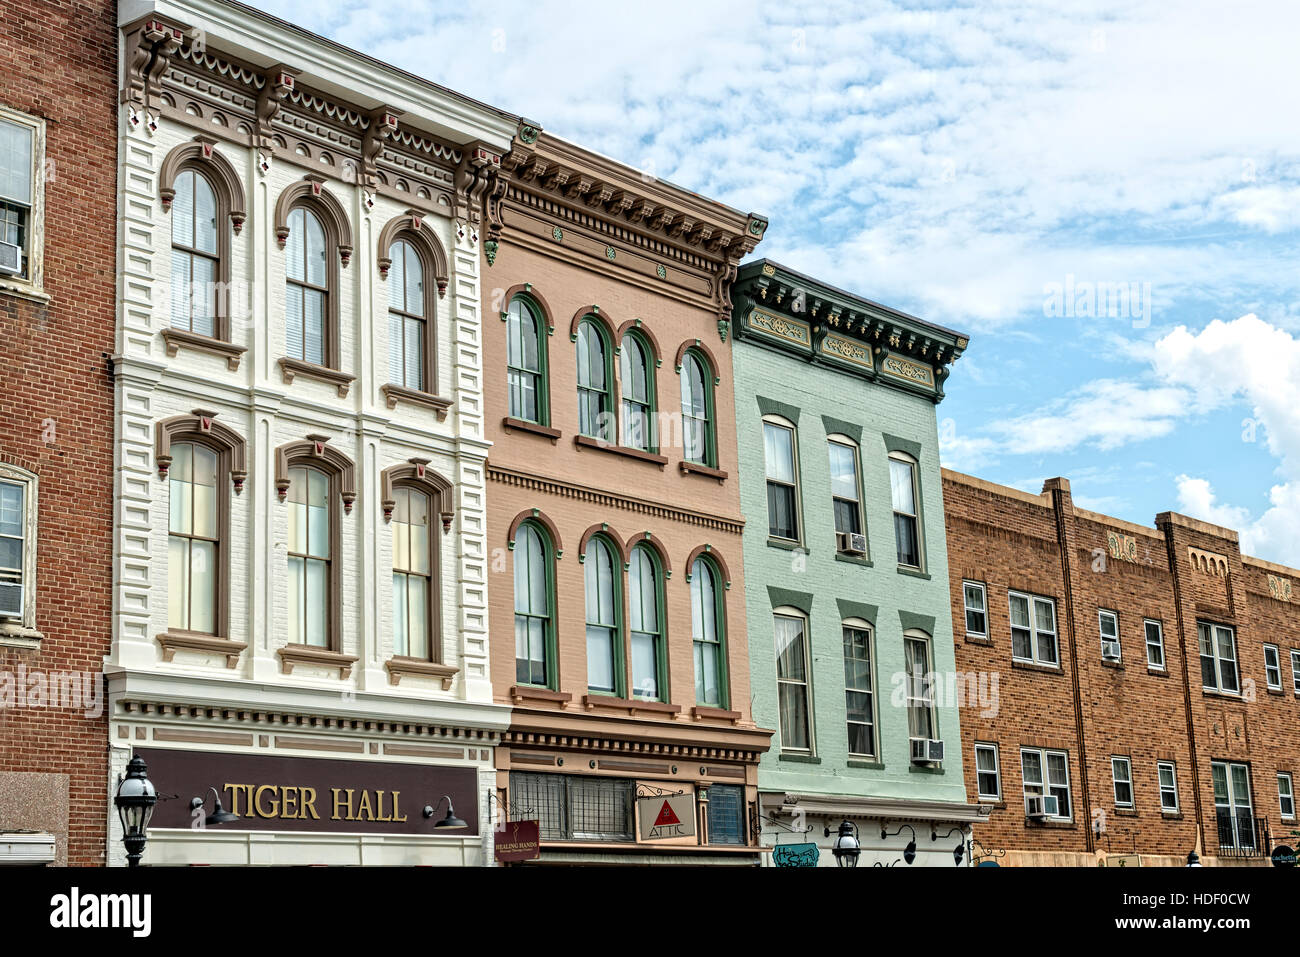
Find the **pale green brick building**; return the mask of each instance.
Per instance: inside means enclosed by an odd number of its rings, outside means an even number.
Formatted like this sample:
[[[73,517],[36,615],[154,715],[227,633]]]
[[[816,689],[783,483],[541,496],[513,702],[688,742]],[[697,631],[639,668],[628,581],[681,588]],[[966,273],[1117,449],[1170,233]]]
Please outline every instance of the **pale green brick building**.
[[[833,850],[842,821],[856,826],[861,865],[903,863],[908,844],[915,838],[915,863],[954,867],[956,849],[969,862],[968,832],[980,809],[965,800],[958,707],[949,692],[955,667],[936,414],[949,365],[968,344],[965,336],[828,286],[765,259],[743,265],[733,291],[734,368],[747,602],[754,720],[777,732],[758,772],[764,846],[818,844],[820,866],[835,866]],[[807,861],[812,854],[775,850],[771,862]]]

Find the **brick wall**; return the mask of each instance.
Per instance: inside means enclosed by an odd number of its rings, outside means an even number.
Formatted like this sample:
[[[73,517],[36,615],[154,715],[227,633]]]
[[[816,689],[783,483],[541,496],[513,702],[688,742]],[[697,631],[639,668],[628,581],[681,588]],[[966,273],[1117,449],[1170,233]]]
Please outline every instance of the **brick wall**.
[[[112,387],[105,356],[113,351],[114,320],[116,179],[115,140],[117,38],[113,3],[4,2],[0,3],[5,29],[0,41],[0,105],[46,121],[44,290],[49,302],[0,293],[0,460],[38,475],[39,512],[36,626],[44,636],[37,649],[0,647],[0,673],[93,672],[96,684],[110,646],[113,459],[112,454]],[[107,729],[105,717],[67,708],[0,708],[0,829],[33,829],[54,832],[59,863],[94,865],[104,860]]]

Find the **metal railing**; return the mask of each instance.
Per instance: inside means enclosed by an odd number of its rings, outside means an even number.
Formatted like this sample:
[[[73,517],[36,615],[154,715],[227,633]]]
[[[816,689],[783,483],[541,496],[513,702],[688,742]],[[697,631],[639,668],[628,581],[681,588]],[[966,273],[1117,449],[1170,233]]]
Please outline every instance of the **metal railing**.
[[[1216,812],[1219,848],[1217,853],[1222,857],[1245,858],[1266,858],[1271,852],[1271,836],[1267,817],[1255,818],[1251,809],[1239,808],[1234,811],[1224,808],[1217,808]]]

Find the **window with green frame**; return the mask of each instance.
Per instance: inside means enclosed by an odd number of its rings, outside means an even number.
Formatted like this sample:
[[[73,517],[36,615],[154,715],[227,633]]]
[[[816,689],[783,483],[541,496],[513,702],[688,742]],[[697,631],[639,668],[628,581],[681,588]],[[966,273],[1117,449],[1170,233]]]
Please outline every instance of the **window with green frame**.
[[[507,310],[509,417],[549,426],[549,417],[546,338],[540,311],[526,296],[518,295],[512,298]]]
[[[717,468],[717,445],[714,427],[714,399],[709,362],[693,347],[684,353],[680,372],[682,425],[684,456],[686,461]]]
[[[663,571],[659,557],[649,545],[639,544],[632,549],[628,571],[629,588],[630,634],[632,677],[631,697],[664,702],[667,698],[667,671],[664,644],[664,610]]]
[[[700,556],[692,565],[690,576],[695,672],[696,703],[703,706],[725,708],[729,707],[726,668],[725,637],[726,629],[724,608],[717,588],[718,576],[716,567],[711,560]]]
[[[555,673],[555,603],[554,548],[545,530],[536,523],[526,520],[517,531],[513,550],[514,567],[516,661],[516,681],[520,684],[553,688]]]
[[[656,451],[655,420],[656,396],[653,353],[644,337],[636,331],[629,331],[622,338],[620,351],[621,407],[621,443],[626,447],[648,452]]]
[[[588,318],[579,323],[577,334],[577,375],[579,422],[579,433],[613,444],[615,440],[612,388],[613,378],[611,346],[602,327],[595,321]]]
[[[624,668],[621,635],[621,571],[615,562],[615,551],[605,537],[598,534],[589,539],[583,555],[585,591],[588,688],[591,692],[622,696]]]

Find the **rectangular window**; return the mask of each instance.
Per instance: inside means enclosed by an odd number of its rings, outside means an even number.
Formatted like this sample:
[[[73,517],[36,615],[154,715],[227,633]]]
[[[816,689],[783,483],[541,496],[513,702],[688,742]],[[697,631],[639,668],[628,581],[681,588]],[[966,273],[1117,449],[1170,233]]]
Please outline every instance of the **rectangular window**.
[[[1197,622],[1198,640],[1204,689],[1238,695],[1240,691],[1235,651],[1235,636],[1232,628],[1206,622]]]
[[[737,785],[723,785],[713,784],[708,789],[708,844],[737,845],[744,845],[744,824],[745,820],[744,787]]]
[[[1068,754],[1064,751],[1021,748],[1023,792],[1027,811],[1030,797],[1037,795],[1055,798],[1055,814],[1048,805],[1048,817],[1053,820],[1070,821],[1071,817]]]
[[[1000,800],[1001,796],[1000,775],[998,749],[996,744],[984,744],[976,743],[975,751],[978,797],[982,800]]]
[[[1291,774],[1287,772],[1279,772],[1277,777],[1280,811],[1281,816],[1283,820],[1292,821],[1295,817],[1295,808]]]
[[[894,514],[898,561],[901,566],[920,568],[921,564],[918,496],[915,465],[911,460],[898,457],[890,457],[891,496]]]
[[[917,637],[905,637],[905,655],[909,735],[914,738],[938,739],[937,726],[934,708],[933,687],[933,674],[931,665],[929,640]]]
[[[832,439],[828,441],[830,466],[833,513],[835,530],[840,535],[861,535],[863,527],[859,488],[860,484],[857,449],[846,442]]]
[[[1157,766],[1160,797],[1162,812],[1176,813],[1179,809],[1176,779],[1176,770],[1174,762],[1158,762]]]
[[[1267,687],[1272,690],[1282,690],[1282,680],[1279,649],[1274,645],[1267,644],[1263,645]]]
[[[43,229],[42,214],[44,186],[44,123],[37,118],[0,108],[0,242],[8,244],[0,258],[0,284],[16,280],[28,286],[40,288],[39,278]]]
[[[1290,655],[1294,690],[1295,694],[1300,695],[1300,650],[1292,649]]]
[[[1253,851],[1256,847],[1255,825],[1250,794],[1249,767],[1243,763],[1216,761],[1211,764],[1215,803],[1217,829],[1220,848]]]
[[[776,649],[781,741],[782,750],[811,752],[811,730],[809,706],[809,690],[805,618],[778,613],[774,618]]]
[[[1115,612],[1102,609],[1099,613],[1099,622],[1101,643],[1102,660],[1119,661],[1121,657],[1118,616]]]
[[[511,772],[509,802],[511,820],[538,820],[543,841],[630,841],[634,839],[634,782],[628,779],[604,778],[529,772]]]
[[[1165,667],[1165,660],[1163,644],[1162,626],[1160,622],[1148,619],[1144,621],[1144,628],[1148,662],[1150,668],[1163,671]]]
[[[987,637],[986,589],[982,583],[963,581],[963,597],[966,633],[970,636],[977,637]]]
[[[329,477],[317,469],[305,467],[290,468],[288,569],[289,573],[289,643],[326,647],[330,646],[330,621],[332,597],[330,592],[332,521]]]
[[[1130,758],[1126,757],[1112,757],[1112,774],[1115,805],[1120,808],[1133,808],[1134,800]]]
[[[1059,660],[1054,603],[1052,599],[1013,592],[1009,594],[1009,609],[1012,639],[1012,654],[1014,659],[1052,666],[1059,666]]]
[[[194,443],[175,443],[170,447],[173,459],[168,471],[169,492],[168,585],[168,628],[215,635],[217,626],[217,567],[220,544],[218,510],[218,483],[219,457],[213,449]],[[289,567],[296,568],[292,558]]]
[[[791,541],[799,541],[797,466],[793,429],[771,422],[764,422],[764,433],[769,526],[770,537]]]
[[[30,585],[28,524],[29,510],[28,482],[6,478],[0,472],[0,619],[24,620],[26,600],[25,588]]]
[[[874,700],[871,655],[871,633],[867,629],[845,625],[843,629],[843,643],[848,743],[850,755],[872,757],[876,754],[875,740]]]

